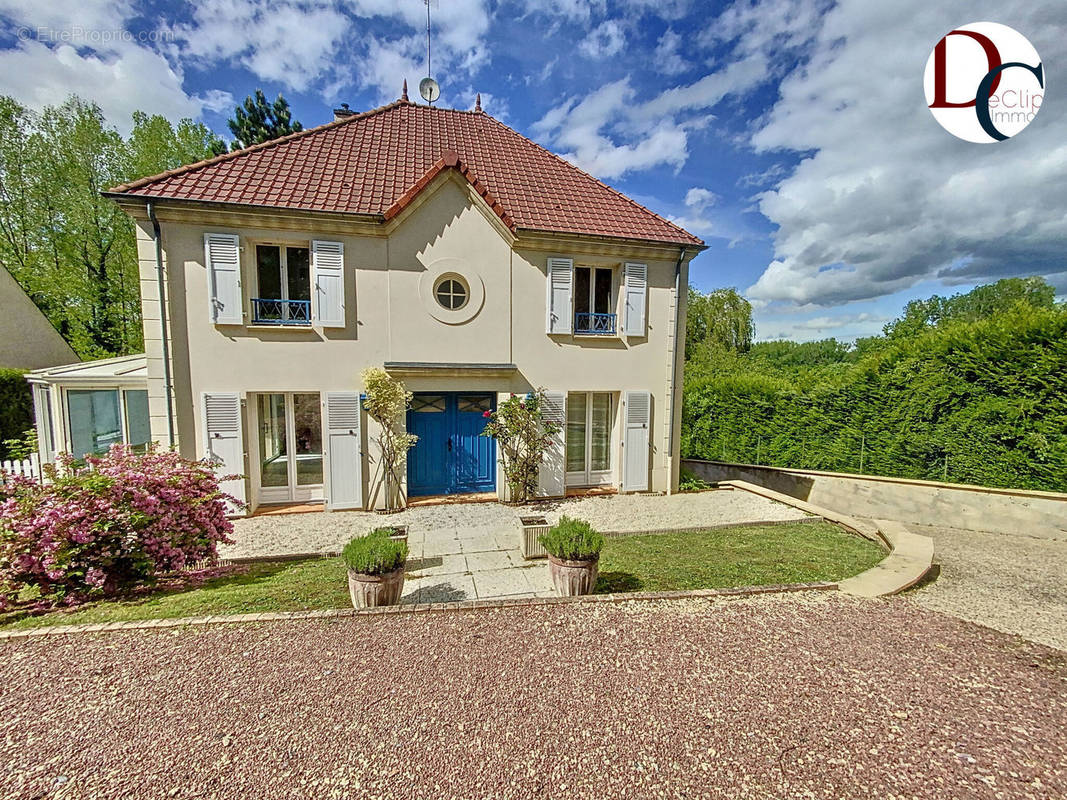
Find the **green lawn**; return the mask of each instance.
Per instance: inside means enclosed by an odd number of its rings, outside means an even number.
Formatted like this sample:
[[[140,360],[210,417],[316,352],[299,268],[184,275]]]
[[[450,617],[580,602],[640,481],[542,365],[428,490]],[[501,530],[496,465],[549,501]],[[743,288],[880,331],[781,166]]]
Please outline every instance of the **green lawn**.
[[[653,591],[838,580],[870,568],[884,556],[881,549],[826,522],[727,528],[713,531],[639,535],[608,539],[602,554],[597,592]],[[0,628],[13,629],[62,624],[96,623],[157,618],[344,608],[350,606],[344,568],[338,557],[300,561],[272,562],[220,568],[211,577],[189,581],[181,585],[169,584],[149,593],[121,600],[101,601],[74,610],[32,615],[23,609],[0,613]],[[535,568],[548,569],[543,562]]]
[[[0,629],[24,628],[61,624],[75,624],[193,616],[311,610],[350,607],[345,571],[339,557],[299,561],[269,562],[219,568],[217,576],[178,588],[164,588],[143,596],[92,603],[71,611],[62,610],[35,617],[18,611],[0,613]]]
[[[713,588],[839,580],[859,573],[877,564],[886,555],[880,547],[829,523],[818,522],[724,528],[711,531],[688,531],[609,538],[602,553],[596,593]]]

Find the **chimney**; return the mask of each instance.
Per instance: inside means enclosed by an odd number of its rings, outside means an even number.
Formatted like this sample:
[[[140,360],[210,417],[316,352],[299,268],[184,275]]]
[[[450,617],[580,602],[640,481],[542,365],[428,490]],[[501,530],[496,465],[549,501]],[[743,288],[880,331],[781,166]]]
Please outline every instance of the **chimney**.
[[[333,109],[334,121],[338,121],[355,115],[357,112],[352,111],[349,107],[348,103],[341,103],[339,108]]]

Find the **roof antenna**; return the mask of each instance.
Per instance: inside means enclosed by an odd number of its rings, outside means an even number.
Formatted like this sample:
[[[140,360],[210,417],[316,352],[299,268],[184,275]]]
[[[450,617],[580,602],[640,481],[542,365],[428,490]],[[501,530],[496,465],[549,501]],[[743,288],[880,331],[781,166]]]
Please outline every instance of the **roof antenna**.
[[[420,81],[419,88],[420,95],[431,105],[440,97],[440,88],[438,84],[431,76],[431,34],[430,15],[431,3],[437,0],[424,0],[427,10],[427,24],[426,28],[427,46],[427,76]]]

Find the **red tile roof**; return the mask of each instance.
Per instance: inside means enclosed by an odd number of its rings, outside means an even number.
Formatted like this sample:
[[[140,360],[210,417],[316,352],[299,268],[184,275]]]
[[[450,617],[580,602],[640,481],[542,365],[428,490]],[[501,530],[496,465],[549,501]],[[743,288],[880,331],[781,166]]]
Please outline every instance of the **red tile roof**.
[[[442,170],[455,168],[467,179],[510,228],[593,235],[702,246],[702,241],[555,155],[485,113],[434,108],[402,101],[222,156],[115,187],[111,194],[373,215],[388,219],[395,215]]]

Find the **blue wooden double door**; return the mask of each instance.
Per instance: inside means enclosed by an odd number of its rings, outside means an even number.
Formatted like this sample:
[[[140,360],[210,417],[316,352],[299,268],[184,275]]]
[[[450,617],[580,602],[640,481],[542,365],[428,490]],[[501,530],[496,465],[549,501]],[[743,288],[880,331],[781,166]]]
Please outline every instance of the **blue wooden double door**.
[[[491,437],[480,436],[487,422],[486,413],[495,409],[495,395],[491,393],[463,392],[415,393],[407,417],[407,430],[419,437],[408,458],[408,496],[471,493],[493,491],[496,486],[496,443]]]

